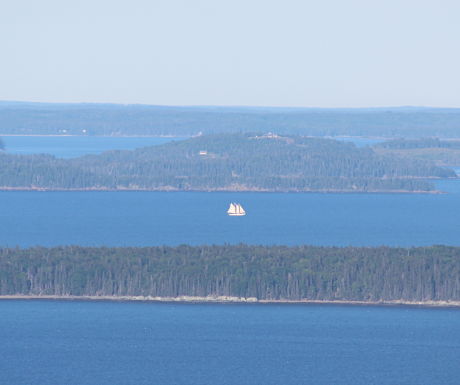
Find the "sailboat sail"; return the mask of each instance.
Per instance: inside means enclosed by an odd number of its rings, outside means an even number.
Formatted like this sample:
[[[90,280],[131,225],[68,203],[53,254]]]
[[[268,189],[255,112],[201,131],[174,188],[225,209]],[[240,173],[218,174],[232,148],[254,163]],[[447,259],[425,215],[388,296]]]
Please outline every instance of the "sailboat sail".
[[[247,214],[241,205],[242,204],[236,203],[231,203],[229,208],[227,211],[228,215],[233,216],[243,216]]]
[[[230,206],[228,210],[227,211],[228,214],[231,215],[235,215],[237,212],[237,208],[235,204],[231,203],[230,202]]]

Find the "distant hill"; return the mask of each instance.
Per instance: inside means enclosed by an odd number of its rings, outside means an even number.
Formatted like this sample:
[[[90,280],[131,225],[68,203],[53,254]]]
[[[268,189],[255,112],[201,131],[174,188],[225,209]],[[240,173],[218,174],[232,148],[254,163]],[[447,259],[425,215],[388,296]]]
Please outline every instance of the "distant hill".
[[[191,136],[200,133],[205,134],[231,132],[274,132],[285,135],[334,136],[344,135],[351,136],[400,137],[419,137],[436,136],[445,138],[450,137],[460,137],[460,109],[422,108],[405,107],[395,108],[345,109],[235,107],[189,107],[101,104],[66,104],[11,102],[0,102],[0,134],[87,135],[133,135],[156,136],[162,135]]]
[[[377,155],[371,148],[357,148],[354,144],[327,139],[286,136],[246,134],[221,134],[203,136],[130,151],[111,151],[98,155],[86,156],[74,159],[57,159],[49,155],[20,155],[0,154],[0,188],[53,189],[173,190],[190,191],[322,191],[326,192],[429,191],[434,187],[421,179],[455,177],[454,171],[437,167],[428,162]]]

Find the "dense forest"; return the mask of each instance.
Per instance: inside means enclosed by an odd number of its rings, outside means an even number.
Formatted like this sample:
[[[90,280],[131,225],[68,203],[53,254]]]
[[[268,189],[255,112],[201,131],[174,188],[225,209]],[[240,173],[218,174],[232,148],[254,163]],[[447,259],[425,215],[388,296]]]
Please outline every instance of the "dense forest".
[[[200,131],[204,134],[234,132],[272,131],[284,135],[336,136],[340,135],[353,136],[402,137],[420,137],[437,136],[447,138],[460,136],[460,109],[422,108],[329,109],[299,108],[213,107],[178,107],[135,105],[97,104],[63,104],[41,103],[0,102],[0,134],[30,134],[53,135],[60,134],[83,135],[135,135],[156,136],[163,135],[186,136],[197,135]]]
[[[432,162],[439,166],[460,167],[460,140],[442,140],[438,138],[428,138],[414,139],[400,138],[376,144],[373,147],[376,153],[387,156],[427,161]]]
[[[113,296],[159,296],[164,297],[193,296],[228,296],[274,300],[346,300],[369,301],[460,301],[460,248],[439,246],[412,248],[347,248],[303,246],[297,247],[275,246],[250,246],[242,245],[157,247],[139,248],[91,248],[74,246],[50,248],[37,247],[28,249],[0,249],[0,295]]]
[[[454,171],[437,167],[432,163],[377,155],[371,148],[357,148],[354,144],[325,139],[288,136],[237,134],[218,134],[198,137],[130,151],[111,151],[98,155],[85,156],[73,159],[57,159],[50,155],[22,155],[0,154],[0,188],[71,189],[193,190],[206,191],[225,190],[232,191],[431,191],[433,186],[420,178],[441,177],[455,177]]]

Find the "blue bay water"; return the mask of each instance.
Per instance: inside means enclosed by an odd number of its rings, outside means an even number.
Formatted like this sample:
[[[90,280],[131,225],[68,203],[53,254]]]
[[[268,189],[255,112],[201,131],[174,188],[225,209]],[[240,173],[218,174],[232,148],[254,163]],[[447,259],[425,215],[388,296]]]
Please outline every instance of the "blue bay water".
[[[84,155],[97,154],[110,150],[131,150],[137,148],[163,144],[173,140],[182,140],[186,138],[158,137],[108,137],[86,136],[6,136],[1,138],[4,143],[6,152],[14,154],[31,154],[44,153],[53,155],[59,158],[72,158]]]
[[[143,246],[156,245],[245,243],[254,244],[281,244],[294,245],[303,244],[348,246],[372,246],[381,245],[404,246],[440,244],[460,245],[460,180],[439,182],[439,187],[451,193],[445,194],[312,194],[262,193],[150,192],[52,192],[0,191],[0,246],[62,245],[71,244],[102,246]],[[228,217],[226,211],[230,202],[240,202],[248,213],[245,217]]]
[[[362,147],[371,146],[385,141],[390,139],[373,138],[365,137],[346,137],[342,136],[340,137],[333,137],[331,138],[340,141],[349,142],[353,143],[358,147]]]
[[[17,136],[12,135],[1,137],[4,143],[6,152],[14,154],[30,154],[45,153],[53,155],[59,158],[71,158],[91,154],[98,154],[110,150],[131,150],[137,148],[163,144],[173,140],[183,140],[188,138],[182,137],[114,137],[90,136]],[[358,137],[336,137],[335,139],[348,142],[353,142],[357,147],[369,146],[384,141],[381,139]]]
[[[167,304],[115,302],[45,301],[16,301],[0,301],[0,383],[11,385],[123,385],[172,384],[176,385],[231,384],[297,385],[302,384],[329,385],[431,385],[436,384],[457,385],[460,377],[460,310],[395,307],[369,307],[313,305],[265,305]]]

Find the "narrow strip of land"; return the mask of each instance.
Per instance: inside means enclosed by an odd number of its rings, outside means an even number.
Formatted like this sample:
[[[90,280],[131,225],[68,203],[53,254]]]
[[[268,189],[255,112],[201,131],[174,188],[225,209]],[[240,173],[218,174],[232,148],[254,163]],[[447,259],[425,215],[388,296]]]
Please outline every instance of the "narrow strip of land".
[[[165,247],[87,247],[73,246],[46,248],[38,247],[25,249],[11,248],[0,248],[0,297],[48,298],[127,299],[195,302],[324,303],[444,305],[454,306],[460,302],[460,247],[437,246],[412,248],[366,247],[258,246],[242,245],[213,245]]]
[[[368,305],[377,306],[411,306],[434,307],[460,307],[460,301],[406,301],[402,300],[380,301],[324,300],[320,300],[302,299],[298,300],[280,299],[258,299],[253,297],[247,298],[242,297],[214,296],[201,297],[195,296],[163,297],[141,296],[79,296],[65,295],[61,296],[51,295],[0,295],[0,300],[61,300],[76,301],[80,300],[85,301],[125,301],[175,303],[228,303],[263,304],[309,304],[350,305],[364,306]]]

